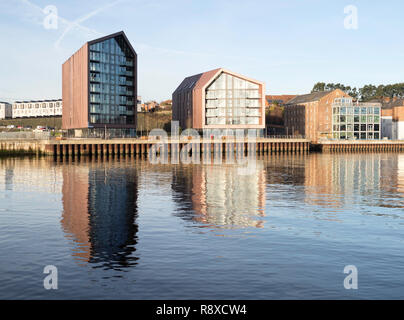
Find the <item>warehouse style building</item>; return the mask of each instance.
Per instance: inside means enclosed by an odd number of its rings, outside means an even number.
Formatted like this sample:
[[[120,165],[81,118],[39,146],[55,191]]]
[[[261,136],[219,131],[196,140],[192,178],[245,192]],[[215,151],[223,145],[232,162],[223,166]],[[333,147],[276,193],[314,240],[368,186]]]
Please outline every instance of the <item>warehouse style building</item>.
[[[13,103],[12,108],[12,118],[24,118],[43,117],[47,117],[62,116],[62,112],[63,106],[62,99],[55,100],[43,100],[21,101],[17,101]]]
[[[352,98],[341,90],[337,89],[332,91],[317,92],[305,95],[298,96],[288,102],[285,106],[285,111],[284,116],[286,132],[290,135],[301,135],[316,142],[322,139],[356,139],[367,140],[380,139],[381,121],[381,104],[377,103],[364,103],[354,104]]]
[[[7,119],[12,118],[12,105],[10,103],[6,102],[0,102],[0,119]]]
[[[192,128],[197,130],[210,129],[258,129],[263,132],[265,125],[265,90],[264,83],[259,81],[248,78],[225,69],[220,68],[185,78],[172,95],[172,108],[173,112],[172,119],[179,122],[181,129]]]
[[[134,137],[136,133],[137,111],[137,55],[123,31],[85,43],[72,57],[70,57],[62,66],[63,86],[62,90],[64,107],[63,109],[62,128],[68,130],[71,135],[101,137],[105,135],[109,137]]]

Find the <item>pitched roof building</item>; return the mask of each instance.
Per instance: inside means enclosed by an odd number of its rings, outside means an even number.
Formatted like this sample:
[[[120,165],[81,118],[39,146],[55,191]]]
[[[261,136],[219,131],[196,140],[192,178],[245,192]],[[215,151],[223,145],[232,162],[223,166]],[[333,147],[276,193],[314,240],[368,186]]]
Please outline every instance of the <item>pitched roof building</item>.
[[[198,74],[185,78],[174,92],[172,96],[173,121],[178,120],[182,129],[188,128],[201,129],[247,129],[252,128],[261,129],[265,128],[265,118],[264,83],[221,68]]]

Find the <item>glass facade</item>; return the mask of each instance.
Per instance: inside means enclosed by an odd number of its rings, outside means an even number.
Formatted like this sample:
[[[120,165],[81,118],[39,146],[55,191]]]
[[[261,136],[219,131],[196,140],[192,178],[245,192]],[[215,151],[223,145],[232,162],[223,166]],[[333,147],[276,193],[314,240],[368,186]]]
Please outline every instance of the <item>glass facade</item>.
[[[131,125],[135,124],[135,113],[136,100],[134,88],[135,75],[134,56],[129,46],[123,36],[119,36],[95,43],[90,45],[90,60],[89,64],[90,84],[90,99],[89,112],[91,124],[110,124]]]
[[[258,125],[261,115],[261,96],[258,83],[257,84],[225,73],[221,73],[206,90],[206,95],[205,108],[206,125],[238,125],[242,124],[249,125]]]
[[[334,100],[333,109],[332,127],[333,131],[333,139],[346,139],[369,140],[377,140],[381,138],[380,132],[381,130],[381,108],[379,104],[363,103],[353,104],[352,99],[346,98],[339,98]]]

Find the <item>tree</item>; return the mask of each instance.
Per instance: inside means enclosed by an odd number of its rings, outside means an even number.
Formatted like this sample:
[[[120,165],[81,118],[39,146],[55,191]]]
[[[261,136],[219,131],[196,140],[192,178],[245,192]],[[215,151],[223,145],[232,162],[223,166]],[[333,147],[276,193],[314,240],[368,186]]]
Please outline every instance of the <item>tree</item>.
[[[325,85],[327,85],[323,82],[319,82],[315,84],[311,92],[313,93],[316,92],[321,92],[325,91]]]

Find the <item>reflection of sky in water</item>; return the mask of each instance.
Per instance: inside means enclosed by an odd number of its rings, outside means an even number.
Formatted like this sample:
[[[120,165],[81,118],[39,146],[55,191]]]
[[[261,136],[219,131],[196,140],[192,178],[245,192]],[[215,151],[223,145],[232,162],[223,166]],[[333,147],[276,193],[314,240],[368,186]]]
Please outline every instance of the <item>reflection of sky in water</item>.
[[[399,154],[313,154],[309,155],[272,155],[258,160],[252,175],[240,176],[237,164],[153,165],[141,159],[124,158],[104,161],[84,158],[78,163],[55,163],[47,159],[0,159],[0,255],[9,258],[1,262],[0,297],[54,298],[35,285],[44,265],[54,263],[69,280],[59,292],[60,297],[75,298],[168,298],[242,298],[349,297],[348,293],[330,286],[329,282],[341,285],[341,264],[357,264],[367,272],[361,284],[370,290],[359,293],[359,297],[404,297],[398,287],[404,284],[400,267],[403,263],[404,156]],[[284,291],[285,285],[293,285],[295,291]]]

